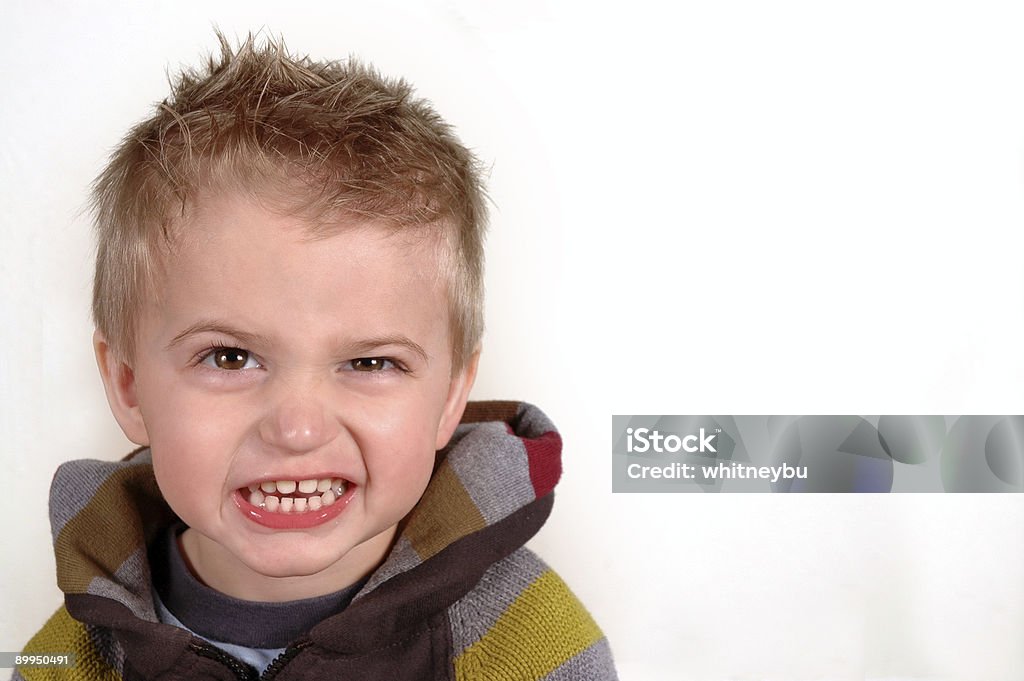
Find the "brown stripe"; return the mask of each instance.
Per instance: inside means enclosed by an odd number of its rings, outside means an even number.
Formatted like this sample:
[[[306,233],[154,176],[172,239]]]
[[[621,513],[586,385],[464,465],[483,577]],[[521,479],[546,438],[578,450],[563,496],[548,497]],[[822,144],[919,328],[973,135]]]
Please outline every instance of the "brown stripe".
[[[524,506],[500,521],[447,547],[431,560],[386,581],[364,599],[355,601],[343,612],[313,628],[309,635],[319,646],[341,653],[363,653],[374,650],[387,654],[387,642],[412,637],[414,631],[422,631],[424,621],[442,613],[477,584],[484,573],[496,562],[504,558],[534,536],[549,516],[553,501],[553,494]]]
[[[518,412],[521,402],[517,401],[478,401],[474,402],[468,402],[460,423],[473,423],[497,421],[511,422]]]
[[[190,674],[171,674],[175,665],[189,665],[192,661],[186,652],[193,637],[189,631],[171,625],[142,620],[135,616],[127,607],[108,598],[89,594],[70,594],[65,599],[66,609],[74,619],[87,624],[97,625],[104,630],[110,630],[127,657],[125,678],[157,678],[166,673],[168,678],[230,678],[222,664],[212,675]],[[128,665],[138,673],[134,676],[129,675]],[[224,671],[223,675],[217,676],[216,671]]]
[[[55,545],[58,585],[66,594],[86,592],[92,579],[99,576],[110,577],[147,539],[143,534],[143,526],[153,527],[155,523],[166,524],[173,515],[160,495],[150,465],[138,465],[117,470],[102,483],[89,503],[62,528]],[[126,510],[137,508],[142,515]],[[132,498],[129,502],[124,499],[126,493]]]
[[[455,540],[485,527],[486,522],[446,460],[440,465],[423,497],[415,508],[404,531],[406,537],[422,560],[430,558]]]

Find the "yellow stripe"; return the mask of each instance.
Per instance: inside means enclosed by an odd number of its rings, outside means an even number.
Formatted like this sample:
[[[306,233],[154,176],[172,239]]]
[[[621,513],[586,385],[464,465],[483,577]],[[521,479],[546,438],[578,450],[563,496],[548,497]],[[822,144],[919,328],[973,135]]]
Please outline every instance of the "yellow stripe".
[[[94,577],[111,577],[138,548],[146,542],[143,533],[143,522],[170,512],[163,501],[153,475],[151,466],[131,466],[115,471],[101,484],[89,502],[63,527],[56,540],[55,549],[58,567],[57,582],[64,593],[85,593]],[[139,514],[129,512],[129,508],[142,509]],[[126,493],[131,498],[131,504],[125,501]]]
[[[518,681],[538,681],[603,637],[602,633],[588,612],[557,574],[548,570],[527,587],[502,615],[484,637],[454,660],[456,681],[501,681],[514,679]]]
[[[71,668],[24,667],[18,669],[27,681],[118,681],[119,677],[114,670],[102,659],[92,643],[84,624],[73,619],[62,606],[26,645],[23,652],[27,654],[56,654],[73,653],[76,657],[76,664]]]
[[[428,559],[459,538],[480,530],[486,526],[485,521],[457,475],[445,460],[435,473],[426,492],[412,513],[403,534],[410,542],[422,560]]]

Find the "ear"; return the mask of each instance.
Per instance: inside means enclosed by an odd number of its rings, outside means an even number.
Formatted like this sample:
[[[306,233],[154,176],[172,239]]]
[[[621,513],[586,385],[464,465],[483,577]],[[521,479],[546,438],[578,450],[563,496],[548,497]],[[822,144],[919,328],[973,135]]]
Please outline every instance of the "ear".
[[[113,350],[101,331],[96,329],[93,340],[95,354],[108,401],[114,416],[127,438],[137,445],[149,446],[149,439],[137,397],[135,377],[132,367],[119,357]]]
[[[471,390],[475,381],[481,349],[479,345],[467,361],[461,371],[452,376],[448,395],[438,428],[436,444],[435,449],[440,450],[447,444],[461,419]]]

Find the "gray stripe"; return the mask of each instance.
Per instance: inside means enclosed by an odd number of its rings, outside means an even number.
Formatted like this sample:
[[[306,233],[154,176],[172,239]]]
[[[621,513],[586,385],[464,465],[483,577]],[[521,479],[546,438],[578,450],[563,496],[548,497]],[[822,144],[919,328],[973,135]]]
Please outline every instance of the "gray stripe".
[[[422,562],[407,538],[402,535],[396,543],[381,568],[372,574],[369,580],[353,599],[354,602],[364,597],[390,578],[413,569]]]
[[[543,681],[617,681],[617,676],[607,638],[603,638],[561,665],[545,677]]]
[[[115,472],[131,466],[151,464],[148,449],[135,456],[130,462],[114,462],[95,460],[77,460],[64,463],[57,469],[50,488],[49,503],[52,538],[54,544],[66,524],[73,518],[88,504],[105,481]]]
[[[459,655],[483,637],[494,625],[500,617],[529,585],[548,569],[545,563],[525,547],[519,549],[487,570],[476,587],[453,605],[449,610],[454,655]]]
[[[517,414],[517,434],[524,437],[531,438],[535,438],[539,437],[545,433],[556,431],[556,429],[552,422],[539,408],[527,403],[522,403],[519,408]]]
[[[87,593],[111,599],[128,607],[134,615],[146,621],[158,622],[150,590],[151,578],[145,547],[140,547],[124,561],[113,576],[113,581],[105,576],[93,577],[87,589]]]
[[[493,422],[479,425],[460,440],[448,455],[448,463],[459,478],[467,492],[488,525],[493,524],[534,499],[534,490],[529,477],[529,463],[524,444],[519,439],[506,433],[504,423]]]

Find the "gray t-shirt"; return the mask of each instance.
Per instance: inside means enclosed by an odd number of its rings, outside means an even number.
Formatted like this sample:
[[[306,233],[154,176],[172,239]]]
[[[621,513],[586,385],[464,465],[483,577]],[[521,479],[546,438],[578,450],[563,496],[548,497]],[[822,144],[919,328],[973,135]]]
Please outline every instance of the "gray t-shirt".
[[[260,674],[294,641],[325,619],[344,610],[365,582],[361,581],[335,593],[307,599],[271,603],[241,600],[221,593],[203,584],[192,574],[181,553],[179,537],[186,527],[180,524],[170,528],[153,543],[150,552],[150,563],[152,568],[155,604],[159,621],[185,629],[255,668]]]

